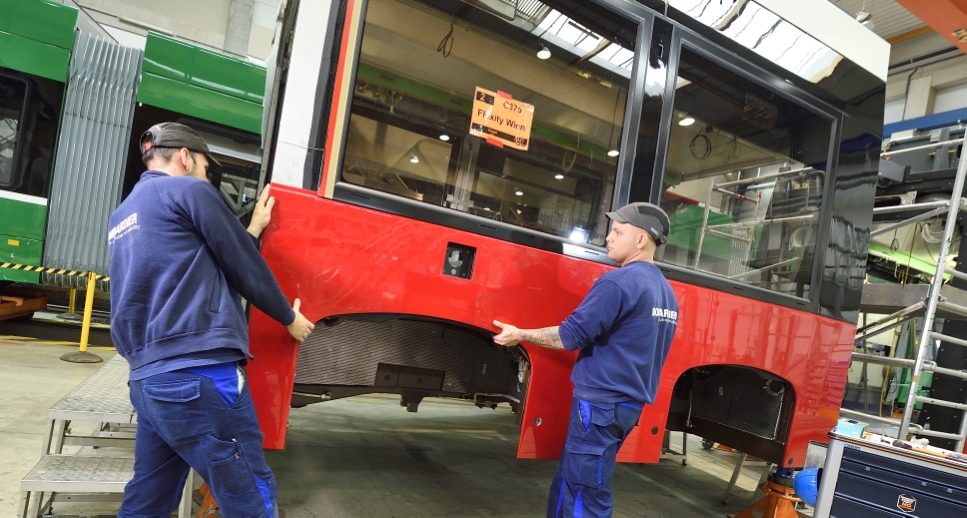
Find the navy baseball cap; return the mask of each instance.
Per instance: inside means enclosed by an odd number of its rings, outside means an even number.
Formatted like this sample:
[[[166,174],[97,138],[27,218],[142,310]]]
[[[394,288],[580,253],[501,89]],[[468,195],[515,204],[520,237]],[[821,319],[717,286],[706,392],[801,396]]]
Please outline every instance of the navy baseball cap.
[[[205,154],[210,162],[219,167],[223,166],[213,156],[204,138],[193,129],[183,124],[172,122],[165,122],[154,125],[142,134],[140,141],[140,149],[143,156],[149,150],[155,148],[173,148],[177,149],[186,148],[190,151]]]
[[[615,211],[606,213],[607,217],[614,221],[630,224],[647,232],[652,236],[657,246],[665,245],[670,228],[670,220],[666,212],[656,205],[645,202],[635,202],[624,206]]]

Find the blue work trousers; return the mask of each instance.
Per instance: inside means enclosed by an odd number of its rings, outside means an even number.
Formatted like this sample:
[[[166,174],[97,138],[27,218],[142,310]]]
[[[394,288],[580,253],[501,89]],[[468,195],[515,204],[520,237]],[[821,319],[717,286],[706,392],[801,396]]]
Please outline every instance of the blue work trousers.
[[[135,447],[135,476],[126,486],[119,518],[167,518],[178,505],[189,467],[194,468],[208,485],[225,518],[240,518],[277,516],[275,505],[277,490],[274,476],[264,460],[261,435],[251,395],[246,383],[231,406],[223,399],[212,378],[190,372],[178,371],[129,382],[131,401],[138,414],[138,424]]]
[[[627,435],[638,422],[642,408],[641,403],[595,403],[573,398],[567,439],[550,491],[547,513],[547,518],[585,518],[612,517],[612,495],[610,485],[615,466],[616,454]]]

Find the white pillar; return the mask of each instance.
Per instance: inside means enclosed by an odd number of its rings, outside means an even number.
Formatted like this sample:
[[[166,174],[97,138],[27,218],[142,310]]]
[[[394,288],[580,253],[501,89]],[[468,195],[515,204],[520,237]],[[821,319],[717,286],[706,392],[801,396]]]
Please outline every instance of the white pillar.
[[[911,80],[909,86],[904,111],[903,120],[908,120],[928,115],[933,113],[935,95],[935,91],[932,86],[933,75],[929,75],[920,78]]]
[[[248,55],[249,40],[253,18],[254,4],[255,0],[232,0],[230,6],[227,26],[226,28],[224,50],[229,53],[244,57]]]

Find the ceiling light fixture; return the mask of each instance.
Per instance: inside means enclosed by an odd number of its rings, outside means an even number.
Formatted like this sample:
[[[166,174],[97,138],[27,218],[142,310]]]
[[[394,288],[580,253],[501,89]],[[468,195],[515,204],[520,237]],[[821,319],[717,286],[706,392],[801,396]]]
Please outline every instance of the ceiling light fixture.
[[[689,126],[695,123],[695,119],[693,117],[689,116],[685,116],[680,120],[678,124],[681,126]]]
[[[610,157],[615,157],[619,156],[620,152],[616,149],[612,149],[607,152],[607,155]]]
[[[515,190],[515,195],[518,196],[522,196],[524,194],[523,191],[519,190],[517,190],[516,192]]]
[[[415,164],[418,163],[419,163],[419,158],[415,155],[413,155],[409,160],[410,162]]]
[[[564,177],[564,175],[559,173],[555,175],[554,178],[558,180],[562,180]]]
[[[450,140],[450,136],[446,134],[442,134],[439,136],[439,140],[446,142],[447,142]]]
[[[545,60],[550,58],[551,56],[551,52],[546,45],[542,45],[540,50],[537,53],[537,57],[542,60]]]
[[[861,25],[871,30],[875,29],[875,24],[872,20],[872,16],[870,12],[865,11],[861,10],[856,13],[855,18]]]

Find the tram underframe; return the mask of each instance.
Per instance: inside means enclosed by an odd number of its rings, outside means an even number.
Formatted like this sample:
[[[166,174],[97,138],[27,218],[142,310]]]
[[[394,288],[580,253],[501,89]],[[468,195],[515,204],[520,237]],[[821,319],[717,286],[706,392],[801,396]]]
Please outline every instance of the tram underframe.
[[[508,402],[517,412],[521,398],[523,382],[519,373],[525,370],[526,361],[518,348],[497,347],[483,332],[456,324],[414,316],[377,314],[337,317],[324,320],[301,346],[291,406],[300,407],[312,403],[372,393],[401,394],[401,406],[414,413],[424,397],[445,397],[469,400],[480,406],[492,407],[501,402]]]

